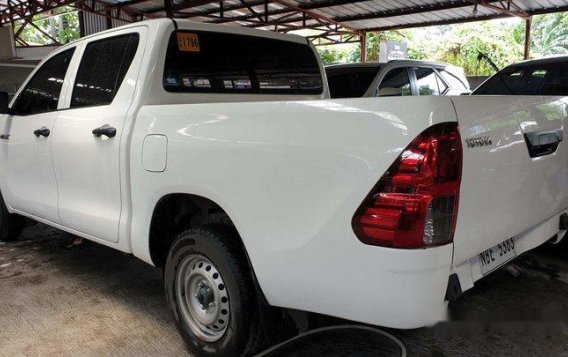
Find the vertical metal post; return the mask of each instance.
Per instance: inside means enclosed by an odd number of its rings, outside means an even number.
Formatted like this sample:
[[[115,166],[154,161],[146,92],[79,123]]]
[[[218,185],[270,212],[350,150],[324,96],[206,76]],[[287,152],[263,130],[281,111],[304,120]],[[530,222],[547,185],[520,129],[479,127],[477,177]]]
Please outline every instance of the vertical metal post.
[[[361,53],[361,61],[362,63],[366,62],[367,56],[367,42],[366,37],[367,33],[366,32],[362,32],[360,35]]]
[[[224,17],[224,4],[223,0],[220,0],[219,5],[220,11],[219,9],[220,14],[220,18],[223,19]]]
[[[164,0],[164,9],[168,18],[173,18],[174,16],[173,6],[171,0]]]
[[[105,11],[106,17],[106,29],[110,29],[112,28],[112,24],[111,13],[112,10],[107,6]]]
[[[78,17],[79,27],[80,37],[85,37],[85,23],[84,14],[85,14],[83,10],[82,10],[78,12]]]
[[[530,55],[531,37],[531,33],[532,17],[528,17],[525,21],[525,33],[524,54],[524,59],[527,60],[529,59]]]

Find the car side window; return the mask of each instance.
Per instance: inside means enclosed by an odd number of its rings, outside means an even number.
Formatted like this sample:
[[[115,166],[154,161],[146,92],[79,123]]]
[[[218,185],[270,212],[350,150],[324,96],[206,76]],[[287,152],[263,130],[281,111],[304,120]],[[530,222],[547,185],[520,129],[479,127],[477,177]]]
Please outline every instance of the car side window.
[[[483,84],[476,90],[474,94],[503,95],[563,95],[558,91],[567,88],[565,83],[555,81],[562,78],[552,73],[549,68],[544,68],[540,66],[527,66],[529,67],[511,68],[507,68],[498,73]]]
[[[138,47],[139,39],[139,34],[127,34],[91,42],[87,45],[78,70],[73,90],[71,101],[71,108],[106,105],[111,104],[119,89],[132,62]]]
[[[72,48],[56,55],[45,62],[37,71],[20,94],[12,108],[14,115],[29,115],[45,113],[57,110],[60,95],[64,79],[69,65],[73,56],[75,48]]]
[[[421,67],[419,68],[414,68],[415,73],[416,77],[416,83],[419,95],[441,95],[447,88],[445,84],[441,81],[432,68]]]
[[[466,90],[468,89],[464,83],[459,79],[455,76],[449,72],[443,69],[438,70],[438,71],[445,81],[449,84],[452,89],[461,89]]]
[[[553,95],[564,96],[568,95],[568,67],[562,64],[558,64],[551,67],[549,73],[544,82],[541,89],[541,95]]]
[[[399,67],[401,68],[396,68],[389,71],[382,80],[379,86],[378,96],[408,96],[412,95],[411,88],[410,79],[408,73],[408,69],[405,67]]]

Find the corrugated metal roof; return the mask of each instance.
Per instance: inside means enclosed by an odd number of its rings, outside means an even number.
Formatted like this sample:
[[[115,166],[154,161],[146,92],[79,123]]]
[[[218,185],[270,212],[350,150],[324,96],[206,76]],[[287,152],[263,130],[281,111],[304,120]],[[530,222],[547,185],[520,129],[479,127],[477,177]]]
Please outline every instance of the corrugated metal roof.
[[[170,14],[179,18],[189,18],[195,21],[218,23],[261,28],[286,32],[303,28],[315,28],[325,32],[346,33],[355,33],[463,22],[505,17],[514,15],[523,16],[568,10],[568,0],[403,0],[167,0],[170,4]],[[75,6],[87,12],[96,12],[96,16],[87,18],[95,28],[102,27],[101,16],[111,14],[113,26],[126,22],[138,21],[142,19],[168,16],[164,0],[97,0],[76,2]],[[8,0],[0,0],[0,25],[13,19],[6,8]],[[46,4],[63,3],[69,4],[73,1],[34,0],[43,4],[46,9]],[[34,3],[28,0],[25,4]]]
[[[502,3],[508,6],[509,11],[517,13],[536,14],[568,10],[568,0],[515,0],[510,3],[506,1],[444,0],[274,0],[268,0],[267,7],[264,0],[223,0],[223,11],[219,1],[172,1],[176,17],[189,18],[197,21],[226,23],[235,22],[241,25],[255,27],[272,27],[276,24],[282,26],[304,26],[303,11],[307,13],[308,26],[314,26],[320,22],[309,18],[321,17],[357,30],[380,30],[480,20],[511,16],[490,6],[500,7]],[[130,10],[148,17],[166,16],[163,1],[159,0],[137,1],[124,1]],[[269,12],[266,18],[265,5]]]

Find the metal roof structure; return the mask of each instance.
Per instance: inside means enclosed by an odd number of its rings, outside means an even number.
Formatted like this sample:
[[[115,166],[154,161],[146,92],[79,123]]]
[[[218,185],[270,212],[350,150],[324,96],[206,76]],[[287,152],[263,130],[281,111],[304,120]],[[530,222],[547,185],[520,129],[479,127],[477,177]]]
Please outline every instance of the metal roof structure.
[[[317,44],[356,42],[363,41],[365,32],[372,32],[477,21],[516,16],[528,20],[533,15],[564,11],[568,11],[568,0],[74,0],[34,0],[30,1],[12,0],[0,0],[0,25],[20,22],[33,26],[31,19],[34,15],[50,11],[59,6],[73,6],[81,11],[106,17],[111,28],[113,22],[124,23],[159,17],[187,18],[195,21],[257,28],[282,32],[286,32],[303,29],[313,29],[312,34],[308,37]]]

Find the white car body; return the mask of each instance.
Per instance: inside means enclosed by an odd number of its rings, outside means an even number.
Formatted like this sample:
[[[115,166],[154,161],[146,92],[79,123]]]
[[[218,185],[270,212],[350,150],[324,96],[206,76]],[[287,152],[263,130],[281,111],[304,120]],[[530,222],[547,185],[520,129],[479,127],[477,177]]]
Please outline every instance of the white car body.
[[[228,214],[240,234],[262,293],[271,305],[321,313],[372,324],[397,328],[417,328],[445,319],[448,278],[455,273],[464,292],[482,277],[478,254],[514,236],[517,255],[534,248],[557,234],[559,240],[566,231],[558,229],[560,217],[568,207],[568,149],[563,141],[554,153],[536,158],[529,157],[523,135],[526,131],[563,130],[566,119],[567,98],[545,97],[403,97],[330,100],[326,89],[322,95],[306,96],[201,95],[164,92],[162,84],[165,48],[175,25],[171,20],[155,20],[108,31],[58,49],[58,53],[73,45],[77,48],[64,82],[58,111],[29,117],[0,116],[0,134],[9,135],[10,140],[0,140],[0,187],[8,210],[133,255],[154,265],[149,239],[153,215],[160,200],[171,194],[190,194],[212,200]],[[453,243],[422,249],[399,249],[362,244],[354,233],[350,221],[367,194],[411,141],[433,124],[458,121],[462,139],[463,167],[457,223]],[[112,105],[78,109],[69,108],[73,80],[85,45],[91,41],[134,31],[140,34],[140,47]],[[243,34],[306,43],[303,38],[231,27],[222,27],[179,21],[178,28]],[[107,140],[94,140],[91,129],[105,124],[117,126],[118,136]],[[468,148],[466,140],[478,136],[491,137],[492,145]],[[42,125],[51,127],[52,136],[39,139],[30,134]],[[562,113],[550,119],[550,113]]]

